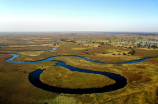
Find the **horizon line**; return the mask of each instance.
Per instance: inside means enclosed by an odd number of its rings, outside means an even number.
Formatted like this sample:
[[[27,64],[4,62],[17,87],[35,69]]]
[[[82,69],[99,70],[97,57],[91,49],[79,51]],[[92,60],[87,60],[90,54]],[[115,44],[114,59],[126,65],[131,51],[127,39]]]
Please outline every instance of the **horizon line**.
[[[136,32],[130,31],[0,31],[0,33],[27,33],[34,32],[32,33],[36,32],[34,33],[48,32],[46,33],[53,32],[104,32],[107,33],[105,32],[110,33],[158,33],[158,32],[143,32],[139,31],[141,32],[134,31]]]

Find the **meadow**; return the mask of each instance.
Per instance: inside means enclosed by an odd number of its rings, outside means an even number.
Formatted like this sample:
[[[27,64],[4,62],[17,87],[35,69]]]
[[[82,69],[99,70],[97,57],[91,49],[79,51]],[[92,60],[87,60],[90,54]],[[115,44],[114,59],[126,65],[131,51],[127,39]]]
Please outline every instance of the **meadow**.
[[[26,62],[31,61],[35,61],[42,60],[49,57],[63,55],[69,55],[80,56],[85,57],[92,60],[111,63],[126,62],[137,60],[149,57],[158,57],[158,35],[148,34],[143,35],[139,34],[101,33],[71,33],[65,32],[67,33],[0,33],[0,46],[5,46],[0,48],[0,100],[1,104],[33,104],[37,103],[42,104],[105,104],[158,104],[158,58],[149,59],[143,62],[130,64],[104,64],[91,62],[86,60],[75,57],[70,57],[65,56],[57,57],[51,60],[56,60],[66,62],[66,64],[72,66],[83,69],[96,71],[103,72],[108,72],[118,74],[126,78],[127,80],[127,85],[123,88],[114,91],[98,93],[86,94],[77,94],[55,93],[46,91],[36,87],[31,84],[28,79],[29,74],[34,71],[38,69],[46,69],[40,76],[40,80],[48,85],[66,88],[82,88],[80,89],[89,88],[97,88],[109,85],[115,83],[115,81],[105,76],[95,74],[76,72],[72,72],[68,69],[64,68],[60,66],[54,66],[57,62],[46,62],[31,64],[15,64],[7,62],[6,60],[13,55],[8,55],[14,53],[19,55],[19,57],[15,58],[14,61]],[[142,45],[141,42],[148,42],[151,44],[146,44]],[[51,51],[52,47],[56,47],[56,50],[52,50]]]

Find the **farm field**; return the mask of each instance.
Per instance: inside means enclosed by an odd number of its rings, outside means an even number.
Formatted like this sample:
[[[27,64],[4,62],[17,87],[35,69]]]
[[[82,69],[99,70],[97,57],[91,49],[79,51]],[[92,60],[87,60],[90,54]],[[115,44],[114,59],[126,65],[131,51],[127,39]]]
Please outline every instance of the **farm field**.
[[[66,32],[53,32],[51,33],[0,33],[0,102],[2,104],[38,104],[36,103],[43,104],[157,104],[158,102],[158,34],[143,34],[135,33],[131,34],[127,33],[119,33],[85,32],[87,33],[81,32],[72,33]],[[59,88],[70,89],[74,89],[81,90],[94,88],[97,89],[107,86],[113,85],[117,83],[115,80],[107,76],[99,74],[102,73],[109,73],[115,74],[121,76],[126,79],[126,84],[124,87],[113,90],[99,92],[93,93],[82,93],[78,94],[74,93],[61,93],[49,91],[43,89],[32,84],[29,78],[31,73],[32,73],[39,69],[43,70],[38,79],[43,83],[50,86],[54,86]],[[10,61],[6,61],[15,55],[19,55]],[[72,70],[74,68],[79,68],[75,70]],[[142,61],[136,61],[138,60],[144,60]],[[86,71],[79,70],[81,69]],[[97,74],[95,73],[100,72]]]

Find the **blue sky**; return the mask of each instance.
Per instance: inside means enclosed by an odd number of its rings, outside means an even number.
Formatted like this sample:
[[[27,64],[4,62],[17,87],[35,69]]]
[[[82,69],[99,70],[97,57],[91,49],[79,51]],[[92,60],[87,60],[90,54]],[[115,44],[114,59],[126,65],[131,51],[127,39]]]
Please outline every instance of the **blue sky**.
[[[25,32],[32,31],[96,31],[129,32],[158,32],[158,0],[0,0],[0,31],[6,31],[10,32],[13,31],[21,31],[19,32],[27,31]]]

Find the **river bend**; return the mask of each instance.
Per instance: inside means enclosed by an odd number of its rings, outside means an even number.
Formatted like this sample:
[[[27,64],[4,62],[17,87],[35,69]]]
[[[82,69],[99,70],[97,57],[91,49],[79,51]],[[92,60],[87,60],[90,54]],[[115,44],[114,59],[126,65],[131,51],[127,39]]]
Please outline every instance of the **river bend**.
[[[115,80],[116,83],[99,88],[91,88],[81,89],[77,89],[61,88],[53,86],[50,86],[40,81],[40,74],[45,70],[41,70],[39,69],[31,73],[30,72],[29,79],[30,83],[31,83],[35,86],[44,90],[52,92],[61,93],[78,94],[94,93],[98,93],[105,92],[114,91],[122,88],[126,86],[127,82],[127,79],[124,77],[120,75],[112,73],[104,72],[100,72],[94,71],[83,69],[78,68],[68,65],[67,66],[65,62],[57,61],[53,61],[52,59],[56,57],[66,56],[69,57],[75,57],[83,59],[91,62],[105,64],[129,64],[142,62],[152,58],[156,58],[158,57],[143,58],[145,59],[136,60],[128,62],[118,63],[109,63],[96,61],[83,57],[79,56],[63,55],[50,57],[42,60],[29,62],[22,62],[14,61],[12,60],[20,55],[17,54],[11,54],[9,55],[14,55],[6,60],[6,61],[11,63],[20,64],[25,64],[38,63],[47,61],[56,62],[57,62],[55,66],[61,66],[68,69],[72,71],[76,71],[80,72],[89,73],[98,74],[106,76],[114,80]]]

